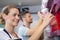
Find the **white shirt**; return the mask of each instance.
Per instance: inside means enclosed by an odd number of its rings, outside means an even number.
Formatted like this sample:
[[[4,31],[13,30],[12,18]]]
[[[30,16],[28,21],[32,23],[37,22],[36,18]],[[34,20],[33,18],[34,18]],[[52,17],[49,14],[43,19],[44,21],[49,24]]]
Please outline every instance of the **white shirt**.
[[[9,36],[10,35],[12,39],[18,39],[16,38],[10,34],[9,35],[8,34],[2,30],[1,32],[0,30],[0,40],[9,40],[11,38]],[[20,36],[17,37],[21,38],[22,40],[24,39]]]
[[[18,34],[22,36],[23,38],[23,40],[28,40],[29,36],[26,35],[28,34],[26,34],[29,29],[30,28],[24,27],[26,26],[21,26],[18,31]]]

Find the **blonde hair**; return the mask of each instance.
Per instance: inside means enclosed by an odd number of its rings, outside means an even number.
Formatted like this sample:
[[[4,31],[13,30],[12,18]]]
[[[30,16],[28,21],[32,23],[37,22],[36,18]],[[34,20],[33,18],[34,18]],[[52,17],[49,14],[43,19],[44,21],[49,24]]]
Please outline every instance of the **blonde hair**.
[[[0,24],[4,24],[4,20],[1,13],[0,14]]]
[[[5,14],[8,15],[10,9],[15,8],[19,10],[16,6],[13,5],[7,5],[7,6],[5,6],[2,10],[1,14]],[[1,19],[2,19],[2,23],[4,23],[5,24],[5,20],[3,19],[3,17]],[[1,15],[2,16],[2,15]]]

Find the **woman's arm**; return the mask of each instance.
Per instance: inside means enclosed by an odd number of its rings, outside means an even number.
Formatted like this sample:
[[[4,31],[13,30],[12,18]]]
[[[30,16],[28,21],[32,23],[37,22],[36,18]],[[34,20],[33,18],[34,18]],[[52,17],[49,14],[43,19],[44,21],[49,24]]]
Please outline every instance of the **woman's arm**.
[[[42,23],[43,20],[42,15],[39,11],[38,14],[38,16],[39,18],[37,22],[36,23],[33,28],[32,28],[27,31],[27,35],[30,36],[39,28]]]
[[[50,22],[53,17],[52,14],[49,13],[47,14],[46,15],[43,22],[39,28],[37,28],[39,29],[35,31],[35,33],[27,40],[38,40],[40,37],[42,33],[47,26]]]

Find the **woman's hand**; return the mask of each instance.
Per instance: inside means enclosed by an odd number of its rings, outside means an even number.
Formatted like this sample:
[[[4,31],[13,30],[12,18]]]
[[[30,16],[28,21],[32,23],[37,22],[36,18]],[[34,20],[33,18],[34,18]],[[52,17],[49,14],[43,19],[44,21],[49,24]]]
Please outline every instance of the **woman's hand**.
[[[50,13],[48,12],[45,16],[43,20],[43,25],[46,26],[49,24],[54,16]]]
[[[39,11],[38,12],[38,17],[41,19],[43,19],[42,13]]]

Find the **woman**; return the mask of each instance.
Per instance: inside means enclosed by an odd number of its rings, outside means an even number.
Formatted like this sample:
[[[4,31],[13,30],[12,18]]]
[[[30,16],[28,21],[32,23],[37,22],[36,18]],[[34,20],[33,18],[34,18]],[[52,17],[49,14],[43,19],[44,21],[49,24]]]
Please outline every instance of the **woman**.
[[[1,32],[0,30],[0,40],[14,40],[19,39],[17,40],[22,40],[22,37],[18,36],[14,31],[15,26],[17,26],[20,18],[19,19],[20,15],[19,17],[19,12],[18,8],[12,5],[7,5],[9,6],[5,6],[2,11],[2,15],[3,19],[5,22],[5,30],[4,28]],[[47,26],[53,17],[53,15],[49,13],[49,14],[46,15],[41,25],[40,26],[34,33],[28,40],[38,40],[46,26]],[[39,17],[41,15],[39,12]]]
[[[1,31],[0,32],[0,40],[13,40],[11,39],[15,40],[14,39],[22,40],[22,37],[18,36],[14,31],[15,26],[17,26],[20,19],[20,16],[19,11],[17,7],[13,5],[9,5],[5,6],[2,10],[2,18],[3,16],[2,20],[3,19],[5,23],[5,28]]]

